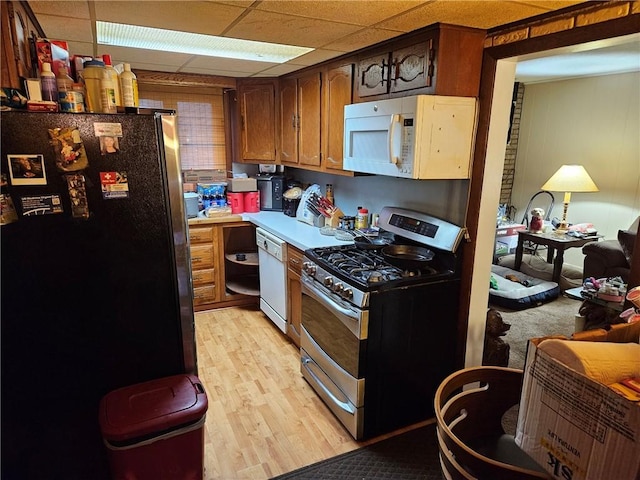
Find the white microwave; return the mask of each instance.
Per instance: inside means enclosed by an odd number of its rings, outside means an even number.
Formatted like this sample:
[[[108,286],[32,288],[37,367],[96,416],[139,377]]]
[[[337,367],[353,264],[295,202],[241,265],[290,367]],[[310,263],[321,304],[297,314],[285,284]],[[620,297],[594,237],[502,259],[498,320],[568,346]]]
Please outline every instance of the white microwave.
[[[344,153],[343,168],[350,171],[415,179],[470,179],[470,174],[477,121],[477,100],[472,97],[460,97],[429,95],[417,95],[392,99],[346,105],[344,112]]]

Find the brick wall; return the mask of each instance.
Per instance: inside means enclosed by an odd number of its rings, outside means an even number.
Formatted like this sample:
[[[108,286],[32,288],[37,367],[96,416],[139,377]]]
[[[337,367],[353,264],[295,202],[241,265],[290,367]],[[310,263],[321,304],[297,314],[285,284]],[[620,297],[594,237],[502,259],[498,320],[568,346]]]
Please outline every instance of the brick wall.
[[[508,141],[506,148],[500,197],[500,203],[510,205],[515,171],[516,158],[520,128],[522,105],[525,87],[523,83],[516,83],[514,87],[511,116],[511,120]]]

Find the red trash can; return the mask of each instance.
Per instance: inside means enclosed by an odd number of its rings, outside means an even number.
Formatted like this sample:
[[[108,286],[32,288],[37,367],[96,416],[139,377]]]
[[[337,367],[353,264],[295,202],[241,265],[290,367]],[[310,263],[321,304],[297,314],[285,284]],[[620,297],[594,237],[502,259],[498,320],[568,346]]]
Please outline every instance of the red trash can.
[[[182,374],[158,379],[114,390],[102,398],[99,409],[99,419],[103,440],[107,448],[112,477],[116,479],[156,480],[161,479],[202,479],[204,467],[204,424],[208,403],[206,392],[197,376]]]

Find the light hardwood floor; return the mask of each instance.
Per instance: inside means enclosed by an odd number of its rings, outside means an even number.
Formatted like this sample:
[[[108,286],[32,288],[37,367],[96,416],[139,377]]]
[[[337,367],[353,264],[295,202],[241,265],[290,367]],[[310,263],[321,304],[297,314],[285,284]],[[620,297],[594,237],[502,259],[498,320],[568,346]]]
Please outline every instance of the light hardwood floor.
[[[195,320],[198,360],[198,375],[205,387],[209,403],[205,427],[205,476],[207,480],[266,479],[344,453],[389,436],[384,436],[364,442],[356,442],[342,426],[301,376],[299,369],[299,351],[267,318],[259,309],[250,307],[231,307],[222,309],[196,313]],[[424,422],[392,433],[394,434],[428,423]]]

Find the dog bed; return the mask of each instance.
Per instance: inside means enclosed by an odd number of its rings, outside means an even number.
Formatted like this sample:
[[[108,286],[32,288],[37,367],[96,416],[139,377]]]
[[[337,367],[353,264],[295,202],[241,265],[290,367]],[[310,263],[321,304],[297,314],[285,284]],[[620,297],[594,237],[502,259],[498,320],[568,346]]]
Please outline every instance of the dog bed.
[[[519,310],[543,304],[558,297],[560,292],[559,285],[555,282],[543,280],[506,267],[496,265],[492,265],[492,269],[489,295],[490,303],[510,309],[515,310]]]

